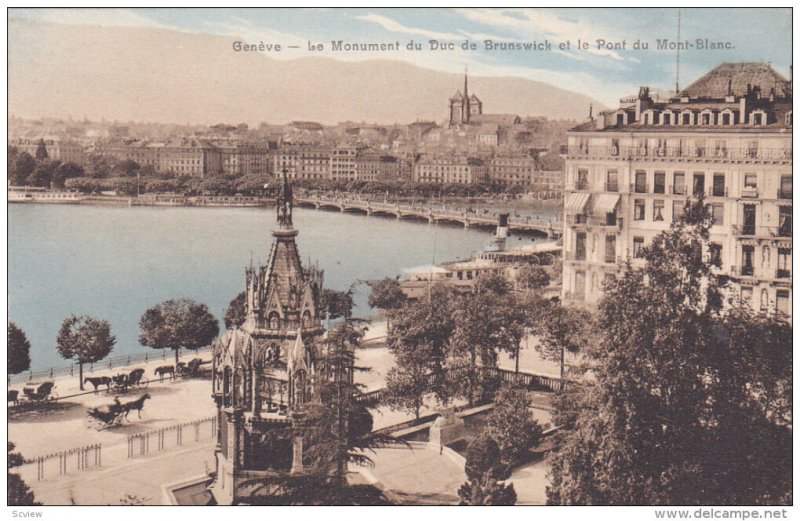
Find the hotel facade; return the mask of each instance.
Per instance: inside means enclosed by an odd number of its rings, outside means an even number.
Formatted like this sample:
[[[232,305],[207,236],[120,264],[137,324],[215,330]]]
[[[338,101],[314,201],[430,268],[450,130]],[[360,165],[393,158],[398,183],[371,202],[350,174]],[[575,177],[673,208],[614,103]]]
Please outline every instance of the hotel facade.
[[[792,84],[765,63],[725,63],[711,71],[678,94],[666,100],[653,99],[645,86],[641,88],[638,96],[621,100],[619,109],[607,111],[568,132],[568,144],[562,151],[565,161],[565,216],[563,285],[563,301],[594,306],[602,296],[603,283],[629,261],[637,265],[643,247],[679,217],[688,198],[703,195],[713,214],[708,258],[732,278],[735,295],[756,310],[775,311],[791,317],[792,265]]]

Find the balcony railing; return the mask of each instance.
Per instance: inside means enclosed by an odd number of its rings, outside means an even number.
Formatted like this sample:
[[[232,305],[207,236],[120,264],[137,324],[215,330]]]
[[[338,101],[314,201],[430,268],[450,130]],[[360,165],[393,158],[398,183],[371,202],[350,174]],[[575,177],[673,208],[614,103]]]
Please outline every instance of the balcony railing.
[[[792,150],[779,148],[753,149],[734,149],[730,148],[722,149],[666,147],[661,148],[649,147],[624,147],[602,146],[586,146],[575,145],[571,146],[562,146],[560,150],[563,155],[583,157],[594,157],[611,156],[625,158],[663,158],[741,160],[792,161]]]
[[[792,198],[792,190],[780,190],[779,188],[778,193],[778,199],[787,199],[791,200]]]
[[[785,269],[777,269],[776,274],[776,278],[780,279],[784,279],[791,278],[791,270]]]
[[[623,218],[617,218],[612,220],[594,217],[583,214],[577,214],[572,221],[568,223],[569,226],[578,227],[594,227],[613,228],[621,230],[623,226]]]

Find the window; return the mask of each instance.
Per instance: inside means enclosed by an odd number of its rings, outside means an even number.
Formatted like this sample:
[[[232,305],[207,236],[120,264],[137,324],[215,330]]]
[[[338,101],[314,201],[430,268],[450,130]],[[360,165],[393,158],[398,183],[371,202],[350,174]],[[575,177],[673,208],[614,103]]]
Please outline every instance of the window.
[[[705,155],[705,140],[695,140],[695,156],[700,157],[704,157]]]
[[[684,208],[684,201],[673,201],[672,216],[672,222],[675,222],[679,220],[683,214]]]
[[[611,192],[618,192],[618,171],[615,169],[609,169],[607,172],[606,191]]]
[[[779,206],[779,237],[792,237],[792,206]]]
[[[725,175],[721,173],[715,173],[713,177],[712,195],[716,197],[725,197]]]
[[[665,172],[659,171],[654,172],[654,193],[659,194],[665,194]]]
[[[678,195],[686,195],[685,184],[685,174],[682,172],[675,172],[673,175],[673,194]]]
[[[724,204],[711,204],[712,218],[712,225],[724,225]]]
[[[586,279],[584,271],[576,271],[575,276],[575,295],[577,299],[581,300],[585,300],[585,293]]]
[[[634,220],[645,220],[645,201],[641,199],[634,200]]]
[[[758,141],[756,140],[754,141],[750,141],[748,144],[747,152],[747,156],[750,158],[756,158],[758,155]]]
[[[791,248],[778,248],[778,261],[777,278],[787,278],[791,277],[791,264],[792,260],[791,258],[792,252]]]
[[[701,125],[705,125],[706,126],[711,125],[711,114],[707,113],[702,113],[701,116]]]
[[[718,267],[722,267],[722,245],[717,243],[710,243],[709,248],[710,256],[710,260],[711,264]]]
[[[581,261],[586,259],[586,233],[577,233],[576,237],[575,260]]]
[[[663,221],[664,219],[663,215],[664,209],[664,200],[653,200],[653,221]]]
[[[744,180],[744,187],[748,188],[757,189],[757,174],[753,173],[745,173]]]
[[[743,245],[742,248],[742,263],[741,274],[745,276],[753,276],[754,246],[750,245]]]
[[[763,113],[761,112],[754,112],[753,115],[753,124],[756,125],[762,125],[763,123]]]
[[[792,176],[781,176],[781,182],[779,192],[779,198],[784,199],[792,199]]]
[[[693,196],[698,197],[703,196],[705,192],[704,188],[705,179],[704,174],[700,173],[694,173],[693,180]]]
[[[755,235],[756,219],[756,206],[753,204],[745,204],[743,207],[743,222],[742,233],[745,235]]]
[[[726,112],[721,115],[722,117],[722,125],[730,125],[731,123],[731,114]]]
[[[635,193],[647,193],[646,172],[644,171],[636,171],[635,176]]]
[[[716,140],[715,143],[715,156],[719,158],[724,158],[727,154],[727,146],[725,140]]]
[[[785,116],[785,125],[788,126],[792,126],[792,111],[789,111]]]
[[[776,312],[783,314],[788,315],[790,306],[789,291],[787,290],[778,290],[776,293]]]
[[[605,257],[604,259],[606,263],[614,263],[616,259],[616,236],[612,234],[605,236]]]
[[[636,258],[641,258],[643,253],[644,243],[644,237],[633,237],[633,256]]]
[[[588,170],[583,168],[577,170],[576,190],[584,190],[588,189]]]
[[[668,112],[665,112],[662,116],[662,124],[666,125],[670,125],[671,123],[671,119],[672,113]]]
[[[690,125],[691,123],[692,115],[690,112],[686,112],[681,115],[682,117],[682,124],[685,125]]]

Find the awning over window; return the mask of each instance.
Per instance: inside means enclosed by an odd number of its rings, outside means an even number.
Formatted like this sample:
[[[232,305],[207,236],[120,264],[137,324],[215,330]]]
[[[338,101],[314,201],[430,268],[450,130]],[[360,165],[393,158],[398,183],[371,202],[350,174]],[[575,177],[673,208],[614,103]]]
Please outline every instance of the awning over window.
[[[600,194],[595,197],[593,208],[593,214],[599,218],[604,219],[606,218],[606,214],[611,213],[615,211],[620,199],[620,194]]]
[[[585,192],[580,192],[576,193],[573,193],[568,196],[565,203],[565,212],[569,215],[575,215],[584,213],[587,204],[590,196],[590,194]]]

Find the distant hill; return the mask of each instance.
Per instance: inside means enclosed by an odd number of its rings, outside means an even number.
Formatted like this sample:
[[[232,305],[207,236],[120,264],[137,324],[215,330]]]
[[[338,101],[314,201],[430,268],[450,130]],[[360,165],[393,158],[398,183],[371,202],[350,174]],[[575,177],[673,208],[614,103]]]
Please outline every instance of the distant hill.
[[[86,117],[94,119],[153,121],[172,123],[262,122],[285,123],[294,120],[309,120],[329,124],[347,120],[387,124],[412,122],[421,119],[441,121],[447,117],[447,101],[462,85],[463,77],[392,60],[350,62],[321,57],[307,57],[291,60],[274,60],[261,53],[235,53],[231,50],[232,38],[153,28],[81,26],[47,23],[13,18],[9,20],[9,112],[22,117]],[[597,110],[602,104],[588,97],[536,81],[506,77],[470,77],[470,92],[481,97],[486,113],[506,113],[564,119],[584,119],[592,102]]]

